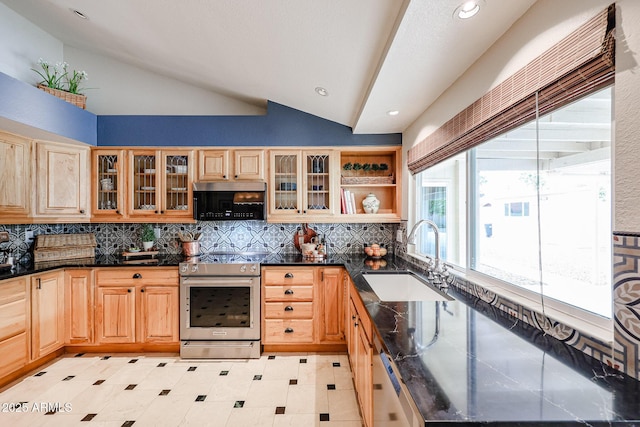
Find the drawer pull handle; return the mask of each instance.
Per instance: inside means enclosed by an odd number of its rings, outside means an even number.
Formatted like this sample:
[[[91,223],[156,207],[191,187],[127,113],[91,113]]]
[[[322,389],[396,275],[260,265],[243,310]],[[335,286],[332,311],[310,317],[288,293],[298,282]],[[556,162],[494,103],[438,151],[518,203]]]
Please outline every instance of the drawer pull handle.
[[[292,278],[295,276],[291,273],[289,272],[285,274],[284,277],[287,278]]]
[[[295,309],[291,306],[287,306],[283,309],[286,311],[292,311]]]
[[[134,279],[138,279],[142,278],[142,277],[140,273],[135,273],[132,278]]]
[[[294,293],[295,292],[291,289],[288,289],[284,291],[284,294],[287,295],[293,295]]]
[[[284,332],[287,333],[293,333],[294,331],[293,329],[288,327],[289,328],[286,328]]]

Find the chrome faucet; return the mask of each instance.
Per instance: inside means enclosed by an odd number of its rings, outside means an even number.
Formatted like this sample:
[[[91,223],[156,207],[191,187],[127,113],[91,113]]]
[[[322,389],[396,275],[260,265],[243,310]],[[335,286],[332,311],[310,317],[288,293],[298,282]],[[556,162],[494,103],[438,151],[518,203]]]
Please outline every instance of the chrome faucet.
[[[435,241],[435,255],[433,259],[433,266],[429,265],[430,269],[429,274],[429,279],[431,280],[442,289],[446,289],[452,280],[444,264],[440,260],[439,231],[438,227],[433,221],[426,219],[422,219],[415,224],[411,230],[408,237],[407,244],[416,244],[416,233],[423,224],[428,224],[433,229]]]
[[[439,230],[436,224],[432,221],[428,219],[422,219],[415,224],[411,230],[409,234],[407,244],[416,245],[416,235],[419,228],[425,223],[431,226],[434,232],[435,238],[435,255],[434,259],[436,268],[438,266],[440,258],[439,255],[440,251],[439,242]]]

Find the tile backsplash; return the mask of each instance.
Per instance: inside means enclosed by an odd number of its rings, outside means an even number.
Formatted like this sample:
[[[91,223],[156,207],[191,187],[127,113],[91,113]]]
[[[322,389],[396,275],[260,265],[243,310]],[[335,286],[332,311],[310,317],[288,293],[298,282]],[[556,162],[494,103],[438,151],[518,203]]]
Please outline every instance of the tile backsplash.
[[[293,238],[297,230],[301,228],[301,224],[273,224],[262,221],[212,221],[189,224],[157,223],[152,225],[159,230],[159,237],[155,244],[161,253],[172,254],[181,254],[182,250],[178,236],[178,232],[202,232],[201,252],[248,252],[297,253]],[[134,246],[141,246],[140,233],[142,224],[120,223],[92,224],[48,224],[0,225],[0,231],[8,231],[11,241],[0,244],[0,250],[6,250],[18,259],[27,260],[31,257],[31,249],[29,244],[25,243],[25,236],[28,231],[32,231],[34,235],[53,234],[95,233],[97,241],[96,254],[118,254],[124,249]],[[349,223],[331,224],[312,224],[308,226],[325,237],[329,253],[362,253],[364,243],[376,243],[384,245],[393,253],[394,247],[394,237],[398,224],[353,224]]]

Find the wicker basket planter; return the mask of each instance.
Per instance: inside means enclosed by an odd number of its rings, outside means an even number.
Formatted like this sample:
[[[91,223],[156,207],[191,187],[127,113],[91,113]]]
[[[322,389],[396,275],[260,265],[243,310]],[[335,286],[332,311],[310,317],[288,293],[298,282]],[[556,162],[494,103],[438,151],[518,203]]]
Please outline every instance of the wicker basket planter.
[[[76,94],[52,88],[39,84],[38,88],[52,95],[57,97],[82,109],[86,109],[86,95]]]
[[[341,183],[344,185],[371,184],[394,184],[394,175],[388,176],[341,176]]]

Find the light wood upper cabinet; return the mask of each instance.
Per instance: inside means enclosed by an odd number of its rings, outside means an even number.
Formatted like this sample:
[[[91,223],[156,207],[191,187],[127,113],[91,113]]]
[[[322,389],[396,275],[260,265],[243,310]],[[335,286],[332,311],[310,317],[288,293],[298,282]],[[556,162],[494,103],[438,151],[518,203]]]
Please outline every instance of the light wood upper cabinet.
[[[128,178],[127,199],[126,197],[128,218],[152,221],[178,221],[193,220],[192,188],[193,178],[193,150],[132,150],[127,152],[128,160],[127,174]]]
[[[352,193],[356,212],[349,214],[342,208],[339,220],[345,222],[399,222],[401,217],[402,197],[402,162],[402,154],[401,147],[351,147],[340,151],[340,164],[339,169],[341,195],[347,192]],[[378,213],[365,213],[362,204],[363,199],[370,193],[374,194],[380,202]]]
[[[198,181],[222,181],[230,179],[229,154],[229,150],[199,150],[199,166]]]
[[[27,139],[14,135],[8,133],[0,132],[0,221],[3,223],[24,223],[30,212],[30,193],[31,189],[30,180],[30,150],[31,144]]]
[[[234,150],[234,180],[256,180],[263,181],[265,178],[265,168],[264,161],[265,155],[264,150]]]
[[[263,181],[265,177],[264,159],[265,155],[264,150],[226,149],[219,150],[201,149],[199,153],[198,181],[209,181],[250,180]]]
[[[64,344],[64,324],[65,320],[64,311],[64,279],[62,270],[45,273],[31,276],[31,360],[35,360],[61,348]]]
[[[269,214],[268,221],[281,222],[298,222],[313,221],[328,222],[334,218],[338,208],[336,164],[337,152],[330,150],[311,150],[307,151],[293,150],[271,150],[270,155],[269,207]]]
[[[97,220],[108,221],[118,221],[127,217],[127,211],[125,207],[126,181],[126,168],[125,151],[117,149],[92,149],[92,177],[91,184],[92,206],[92,217]]]
[[[66,220],[81,221],[88,221],[90,217],[89,192],[89,147],[85,146],[36,141],[34,166],[36,189],[34,193],[35,201],[35,208],[34,217],[39,222],[62,222]]]

